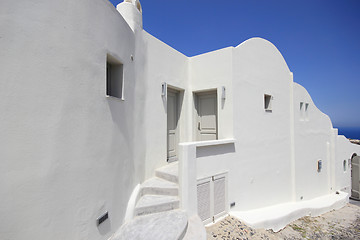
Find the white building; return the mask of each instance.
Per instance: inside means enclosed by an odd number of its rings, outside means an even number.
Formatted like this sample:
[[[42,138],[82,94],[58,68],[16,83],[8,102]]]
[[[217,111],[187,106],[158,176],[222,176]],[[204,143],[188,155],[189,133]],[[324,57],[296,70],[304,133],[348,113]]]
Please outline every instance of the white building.
[[[108,239],[126,222],[130,221],[137,215],[180,208],[191,217],[199,215],[205,224],[228,212],[253,226],[279,229],[294,219],[309,214],[319,214],[344,205],[347,201],[351,186],[350,158],[355,154],[360,155],[360,147],[351,143],[334,129],[328,116],[317,109],[306,90],[293,81],[293,76],[281,54],[272,43],[260,38],[250,39],[235,47],[230,47],[194,57],[187,57],[157,39],[142,29],[142,9],[138,0],[128,0],[118,5],[117,10],[106,0],[67,0],[59,1],[37,0],[1,0],[0,5],[0,124],[0,191],[1,239]],[[98,225],[99,218],[107,212],[108,219]]]

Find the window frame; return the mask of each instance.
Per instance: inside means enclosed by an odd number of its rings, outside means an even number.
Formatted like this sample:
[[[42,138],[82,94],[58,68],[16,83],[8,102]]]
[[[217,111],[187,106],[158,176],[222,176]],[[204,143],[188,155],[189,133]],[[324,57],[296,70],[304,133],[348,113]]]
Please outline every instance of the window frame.
[[[119,59],[114,57],[114,56],[107,54],[106,61],[105,71],[106,79],[106,87],[105,91],[106,97],[109,97],[122,100],[125,100],[124,95],[124,64]]]

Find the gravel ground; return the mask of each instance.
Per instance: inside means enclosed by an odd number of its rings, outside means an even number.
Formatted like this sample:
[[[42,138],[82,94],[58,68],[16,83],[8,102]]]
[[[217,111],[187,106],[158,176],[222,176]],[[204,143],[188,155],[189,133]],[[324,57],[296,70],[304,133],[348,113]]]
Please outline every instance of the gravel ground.
[[[232,216],[228,216],[222,220],[210,226],[206,227],[207,235],[207,240],[220,239],[234,240],[253,239],[301,239],[360,239],[360,202],[353,204],[350,203],[341,209],[327,213],[317,217],[303,217],[291,223],[279,232],[275,233],[271,230],[257,229],[253,229],[247,226]]]

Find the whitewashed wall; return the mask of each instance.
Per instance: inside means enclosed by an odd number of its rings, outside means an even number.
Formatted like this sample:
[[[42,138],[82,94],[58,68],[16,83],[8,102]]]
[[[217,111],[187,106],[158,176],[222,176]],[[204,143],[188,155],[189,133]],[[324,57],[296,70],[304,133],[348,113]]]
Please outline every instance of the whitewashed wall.
[[[194,113],[195,106],[193,96],[193,92],[212,90],[217,90],[218,112],[218,139],[232,138],[234,134],[233,127],[233,100],[232,77],[232,61],[233,47],[229,47],[227,48],[200,55],[190,58],[189,71],[189,86],[188,90],[191,100],[188,108],[192,110],[188,120],[191,130],[190,141],[196,141],[196,131],[193,129],[197,126],[194,120],[195,111]],[[222,99],[222,87],[225,87],[225,99]]]
[[[146,167],[146,178],[153,176],[156,168],[166,165],[167,153],[167,98],[162,96],[162,83],[167,83],[168,88],[173,88],[180,91],[184,91],[187,87],[188,79],[188,58],[149,34],[143,31],[142,36],[144,40],[146,48],[146,52],[143,88],[146,90],[145,93],[144,104],[145,108],[144,119],[146,123],[146,127],[144,132],[146,141],[146,157],[145,161]],[[186,122],[188,95],[181,94],[182,99],[179,122],[180,132],[180,141],[184,142],[188,141],[186,132],[188,124]],[[141,71],[141,68],[137,69]]]
[[[294,121],[295,144],[296,174],[296,200],[307,200],[327,194],[334,191],[331,183],[333,155],[332,149],[336,148],[332,140],[332,125],[329,117],[317,109],[306,90],[301,86],[297,84],[294,84]],[[300,110],[300,102],[309,103],[307,118]],[[319,173],[317,170],[317,161],[322,159],[322,169]]]
[[[247,41],[235,48],[228,48],[191,58],[191,83],[192,91],[225,86],[227,90],[224,108],[218,102],[219,116],[219,139],[232,138],[236,139],[235,145],[231,144],[205,147],[201,148],[201,153],[206,150],[209,154],[201,154],[198,158],[198,178],[209,176],[223,172],[229,172],[228,188],[229,202],[236,202],[235,208],[231,210],[246,210],[284,202],[291,200],[291,187],[290,120],[290,94],[289,87],[292,82],[291,75],[281,55],[273,45],[266,40],[255,38]],[[273,102],[273,112],[269,113],[264,111],[264,94],[270,94],[274,97]]]
[[[230,192],[229,200],[236,201],[237,208],[233,210],[243,210],[263,207],[288,201],[292,199],[291,184],[291,147],[290,124],[290,106],[291,98],[289,87],[292,82],[291,74],[283,58],[274,45],[264,39],[254,38],[248,40],[236,47],[234,51],[233,70],[234,74],[233,81],[234,102],[234,135],[238,142],[235,147],[238,155],[231,169],[239,169],[237,173],[229,173],[231,183],[231,175],[236,186],[229,186],[235,190]],[[266,112],[264,108],[264,94],[273,95],[272,112]]]
[[[143,179],[144,169],[143,159],[138,159],[142,151],[133,147],[137,141],[135,131],[145,121],[134,112],[136,76],[134,64],[130,59],[135,50],[135,40],[133,32],[108,0],[49,1],[45,0],[20,1],[4,0],[0,2],[0,67],[0,110],[1,114],[0,121],[0,157],[1,161],[0,174],[0,210],[1,218],[0,235],[2,239],[106,239],[122,224],[128,199],[134,186]],[[125,101],[105,97],[105,70],[107,53],[111,53],[125,64]],[[99,228],[96,225],[96,217],[109,210],[109,220]],[[139,106],[136,111],[142,113],[144,106]]]
[[[198,148],[197,159],[197,179],[212,176],[224,172],[228,172],[228,204],[235,202],[234,211],[241,211],[264,207],[286,202],[307,200],[328,194],[337,190],[348,190],[350,178],[349,171],[344,173],[341,158],[349,157],[357,147],[345,140],[341,141],[342,137],[337,137],[337,130],[333,129],[330,119],[315,106],[306,90],[299,85],[293,82],[293,75],[289,70],[283,57],[273,44],[263,39],[255,38],[246,41],[235,48],[228,48],[190,58],[190,86],[192,91],[197,91],[225,85],[228,89],[225,104],[226,108],[221,108],[221,102],[218,103],[219,111],[219,125],[224,124],[219,129],[219,139],[235,138],[235,144],[217,145]],[[272,112],[266,112],[264,108],[264,93],[273,96],[272,103]],[[300,112],[300,102],[309,104],[307,111]],[[317,162],[322,159],[322,170],[317,172]]]

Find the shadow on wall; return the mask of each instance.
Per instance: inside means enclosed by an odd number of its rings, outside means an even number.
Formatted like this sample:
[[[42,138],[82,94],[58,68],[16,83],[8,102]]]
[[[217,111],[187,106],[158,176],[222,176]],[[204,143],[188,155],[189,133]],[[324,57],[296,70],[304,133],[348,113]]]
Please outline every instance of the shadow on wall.
[[[210,156],[221,155],[235,152],[235,145],[234,143],[231,143],[227,144],[217,145],[198,147],[198,148],[196,152],[196,158],[206,157]]]

